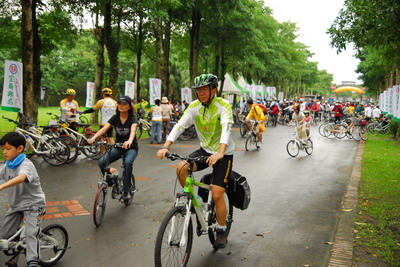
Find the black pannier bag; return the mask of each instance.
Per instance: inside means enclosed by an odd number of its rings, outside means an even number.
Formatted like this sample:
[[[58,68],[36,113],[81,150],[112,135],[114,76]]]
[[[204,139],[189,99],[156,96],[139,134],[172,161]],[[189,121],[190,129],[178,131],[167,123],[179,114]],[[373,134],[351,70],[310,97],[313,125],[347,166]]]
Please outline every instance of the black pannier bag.
[[[239,209],[244,210],[248,208],[251,198],[251,193],[249,185],[246,178],[238,173],[232,170],[230,179],[228,181],[227,193],[230,203],[235,207]],[[208,190],[198,187],[198,195],[202,198],[203,202],[207,202],[208,198]],[[212,173],[204,175],[201,179],[200,182],[207,184],[210,184],[212,181]]]

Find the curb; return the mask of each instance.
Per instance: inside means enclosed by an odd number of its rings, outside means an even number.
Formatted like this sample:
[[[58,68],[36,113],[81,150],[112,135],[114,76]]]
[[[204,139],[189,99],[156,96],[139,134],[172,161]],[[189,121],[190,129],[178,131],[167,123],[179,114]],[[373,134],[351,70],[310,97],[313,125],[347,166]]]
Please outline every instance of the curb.
[[[330,267],[335,267],[352,266],[353,258],[354,234],[354,221],[357,211],[358,197],[359,193],[358,189],[361,175],[361,170],[362,158],[364,150],[364,146],[365,142],[361,140],[358,146],[349,183],[342,203],[342,214],[340,215],[339,222],[335,238],[328,265]]]

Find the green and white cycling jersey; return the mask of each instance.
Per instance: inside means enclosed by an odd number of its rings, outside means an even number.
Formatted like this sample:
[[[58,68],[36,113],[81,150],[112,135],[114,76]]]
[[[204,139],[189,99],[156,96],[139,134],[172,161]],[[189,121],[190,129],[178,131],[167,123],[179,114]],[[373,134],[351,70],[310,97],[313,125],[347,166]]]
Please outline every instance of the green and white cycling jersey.
[[[196,129],[197,134],[200,140],[200,146],[206,151],[211,154],[214,154],[218,152],[221,143],[226,144],[227,148],[224,155],[231,155],[235,149],[235,146],[231,137],[231,129],[233,122],[233,118],[231,106],[227,100],[218,97],[214,97],[208,107],[203,106],[199,100],[196,100],[191,103],[185,111],[182,117],[172,130],[167,140],[174,142],[184,130],[194,124]]]

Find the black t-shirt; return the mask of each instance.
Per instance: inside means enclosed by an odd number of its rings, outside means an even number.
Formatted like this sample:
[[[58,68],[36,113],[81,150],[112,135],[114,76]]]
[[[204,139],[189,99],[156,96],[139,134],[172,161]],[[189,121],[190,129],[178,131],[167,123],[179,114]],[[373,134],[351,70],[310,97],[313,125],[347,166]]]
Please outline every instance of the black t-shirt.
[[[116,143],[122,143],[129,140],[131,126],[138,123],[138,121],[135,115],[128,117],[124,124],[122,124],[122,123],[119,116],[118,115],[114,115],[109,119],[108,123],[109,123],[113,126],[114,126],[116,133]],[[135,137],[131,146],[132,149],[138,149],[138,143],[135,135]]]

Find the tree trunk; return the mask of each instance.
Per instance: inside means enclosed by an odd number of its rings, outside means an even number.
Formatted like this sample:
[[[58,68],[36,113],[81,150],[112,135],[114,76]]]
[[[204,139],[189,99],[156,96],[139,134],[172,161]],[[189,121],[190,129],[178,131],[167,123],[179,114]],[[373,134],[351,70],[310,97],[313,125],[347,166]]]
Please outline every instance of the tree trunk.
[[[42,76],[40,55],[41,57],[41,42],[39,34],[39,26],[37,21],[36,14],[37,0],[33,1],[32,15],[32,19],[33,41],[33,84],[34,96],[34,103],[32,113],[32,117],[35,121],[38,116],[38,107],[39,109],[38,100],[41,93],[41,80]]]
[[[140,85],[141,65],[141,61],[143,45],[144,38],[143,33],[143,15],[141,14],[140,13],[139,29],[137,45],[136,61],[135,72],[135,90],[134,95],[137,100],[140,96]]]
[[[94,33],[96,37],[97,41],[96,58],[96,68],[95,83],[95,87],[93,93],[92,99],[95,100],[100,92],[102,88],[102,85],[104,73],[104,29],[98,25],[98,18],[99,14],[97,12],[96,17],[96,24],[94,29]],[[98,125],[98,112],[93,112],[91,118],[91,124],[96,125]]]
[[[225,79],[225,74],[227,66],[225,58],[225,46],[222,46],[221,51],[221,74],[220,78],[221,84],[218,94],[218,96],[222,96],[223,87]]]
[[[161,73],[162,65],[162,27],[162,19],[160,18],[158,18],[155,23],[155,35],[156,43],[155,41],[156,47],[156,78],[160,78],[162,77]]]
[[[189,64],[190,80],[190,86],[191,86],[194,80],[194,79],[198,74],[198,64],[200,52],[200,38],[201,20],[201,16],[202,18],[199,8],[199,0],[195,0],[195,5],[192,10],[192,26],[190,30],[190,60]]]
[[[110,66],[109,82],[108,86],[117,91],[117,84],[119,71],[118,67],[118,63],[119,43],[113,35],[112,30],[112,4],[111,0],[107,0],[105,3],[104,18],[104,43],[107,49]],[[116,34],[119,35],[119,33]]]
[[[35,12],[35,8],[36,4],[33,2],[36,0],[21,0],[22,13],[21,30],[22,59],[23,69],[23,109],[25,114],[34,120],[37,118],[37,110],[38,108],[36,99],[38,98],[34,91],[34,43],[33,20],[33,15]]]
[[[171,15],[169,11],[169,16],[165,24],[164,30],[164,34],[165,38],[163,40],[163,53],[162,76],[164,91],[166,96],[169,97],[171,96],[172,92],[171,93],[169,74],[170,74],[169,63],[170,51],[171,31],[171,22],[170,15]]]

